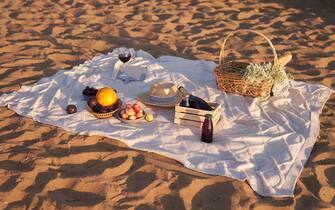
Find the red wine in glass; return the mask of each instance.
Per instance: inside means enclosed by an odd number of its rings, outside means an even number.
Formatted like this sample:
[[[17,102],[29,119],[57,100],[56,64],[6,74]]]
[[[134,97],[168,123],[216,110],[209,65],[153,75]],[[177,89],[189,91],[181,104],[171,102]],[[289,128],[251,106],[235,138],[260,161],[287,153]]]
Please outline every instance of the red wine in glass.
[[[128,52],[123,53],[119,54],[119,60],[124,63],[128,62],[130,60],[131,56],[132,55]]]

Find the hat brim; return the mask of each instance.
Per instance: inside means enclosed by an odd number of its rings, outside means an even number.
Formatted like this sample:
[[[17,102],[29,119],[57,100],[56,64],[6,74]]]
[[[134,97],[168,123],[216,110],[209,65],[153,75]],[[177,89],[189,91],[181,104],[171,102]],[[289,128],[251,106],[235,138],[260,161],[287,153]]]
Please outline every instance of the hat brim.
[[[160,102],[154,101],[150,99],[150,96],[148,92],[141,94],[137,96],[137,100],[141,101],[142,103],[147,105],[160,107],[173,108],[178,104],[181,102],[182,98],[182,94],[178,91],[176,97],[174,99],[169,102]]]

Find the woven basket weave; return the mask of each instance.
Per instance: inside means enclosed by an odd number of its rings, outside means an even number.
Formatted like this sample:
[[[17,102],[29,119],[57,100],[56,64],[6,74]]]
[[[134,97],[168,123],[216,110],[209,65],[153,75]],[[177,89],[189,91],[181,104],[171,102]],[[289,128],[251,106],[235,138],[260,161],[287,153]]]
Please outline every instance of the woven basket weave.
[[[243,32],[247,32],[254,33],[263,37],[268,43],[272,49],[272,54],[273,52],[274,59],[273,63],[274,65],[278,63],[278,57],[275,49],[271,41],[263,34],[257,31],[251,30],[237,30],[228,34],[228,35],[224,40],[221,47],[219,62],[219,66],[217,66],[215,70],[216,80],[217,85],[220,90],[230,93],[234,93],[245,96],[258,97],[266,97],[271,94],[273,83],[265,81],[257,85],[253,84],[248,84],[243,77],[243,75],[239,73],[233,72],[232,69],[237,67],[241,68],[245,68],[250,63],[232,61],[228,62],[224,62],[224,57],[225,45],[228,39],[237,33]]]

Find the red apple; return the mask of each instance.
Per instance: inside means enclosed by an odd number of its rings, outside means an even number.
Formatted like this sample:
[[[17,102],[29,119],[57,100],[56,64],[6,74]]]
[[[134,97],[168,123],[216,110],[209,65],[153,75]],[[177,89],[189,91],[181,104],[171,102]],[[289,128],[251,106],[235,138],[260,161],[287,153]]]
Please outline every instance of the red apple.
[[[136,104],[135,102],[133,106],[137,106],[141,107],[141,106],[139,102],[136,102]]]
[[[132,109],[134,108],[126,108],[125,111],[126,114],[129,115],[135,115],[136,114],[134,110]]]
[[[135,113],[138,113],[142,111],[141,107],[139,106],[133,106],[133,111],[134,109]]]
[[[128,119],[128,115],[125,113],[124,113],[121,115],[122,119]]]
[[[136,117],[139,118],[143,117],[143,112],[138,112],[137,114],[136,112]]]

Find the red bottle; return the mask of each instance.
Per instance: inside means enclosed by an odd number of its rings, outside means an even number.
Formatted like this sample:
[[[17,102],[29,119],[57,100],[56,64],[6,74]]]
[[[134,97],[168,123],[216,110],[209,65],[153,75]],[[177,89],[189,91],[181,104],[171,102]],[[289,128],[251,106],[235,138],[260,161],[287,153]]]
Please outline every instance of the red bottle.
[[[213,139],[213,129],[214,131],[212,120],[212,116],[209,114],[207,114],[206,113],[204,122],[202,126],[202,132],[201,141],[207,143],[212,143]]]

